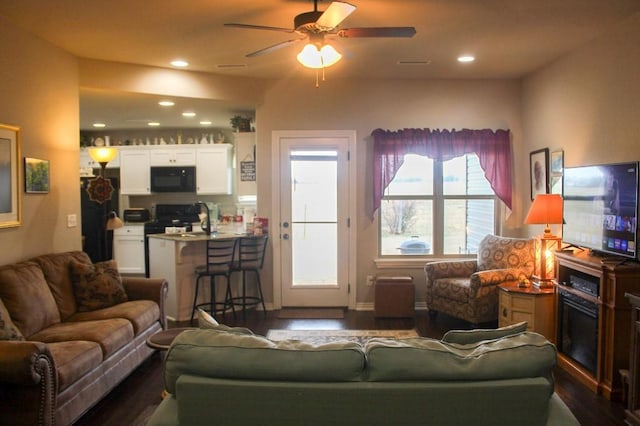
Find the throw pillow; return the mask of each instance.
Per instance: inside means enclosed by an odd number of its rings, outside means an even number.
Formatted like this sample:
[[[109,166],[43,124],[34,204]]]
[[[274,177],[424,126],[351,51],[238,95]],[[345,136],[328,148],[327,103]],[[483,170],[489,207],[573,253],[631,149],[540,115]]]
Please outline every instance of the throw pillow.
[[[0,298],[0,340],[25,340],[23,336],[16,326],[14,325],[4,304]]]
[[[116,262],[112,260],[90,264],[82,263],[75,260],[71,260],[70,265],[70,270],[74,293],[79,312],[83,312],[106,308],[121,303],[129,301],[125,291],[118,271]]]
[[[242,334],[253,335],[253,332],[247,328],[241,327],[230,327],[219,323],[208,313],[200,308],[198,308],[198,324],[200,329],[211,329],[215,330],[238,334]]]
[[[461,344],[469,344],[487,340],[492,340],[515,335],[527,331],[527,322],[525,321],[496,329],[485,329],[463,330],[451,330],[445,333],[442,339],[443,342]]]

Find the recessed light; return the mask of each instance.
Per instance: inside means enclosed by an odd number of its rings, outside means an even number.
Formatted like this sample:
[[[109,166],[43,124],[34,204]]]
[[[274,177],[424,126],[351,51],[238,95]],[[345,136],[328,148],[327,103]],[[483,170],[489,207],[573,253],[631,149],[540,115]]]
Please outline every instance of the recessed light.
[[[148,122],[148,126],[158,126],[161,124],[158,122]]]
[[[175,102],[168,100],[163,100],[158,102],[158,104],[162,106],[174,106],[175,104]]]
[[[175,67],[186,67],[190,64],[187,61],[179,59],[171,61],[171,65]]]
[[[469,63],[475,61],[475,57],[471,55],[462,55],[457,58],[458,62],[465,63]]]
[[[91,126],[98,128],[102,128],[106,127],[106,124],[102,123],[98,123],[100,122],[96,123],[92,123],[94,124]]]
[[[213,122],[206,120],[200,121],[200,124],[203,125],[211,125],[212,123]]]
[[[195,112],[187,111],[182,113],[183,116],[189,118],[197,116]]]

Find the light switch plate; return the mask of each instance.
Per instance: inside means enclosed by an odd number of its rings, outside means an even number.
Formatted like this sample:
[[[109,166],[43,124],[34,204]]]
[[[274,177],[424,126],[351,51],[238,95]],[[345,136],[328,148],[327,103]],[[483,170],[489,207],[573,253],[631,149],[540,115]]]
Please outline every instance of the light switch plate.
[[[77,226],[77,215],[75,214],[71,214],[67,215],[67,226],[68,228],[72,228]]]

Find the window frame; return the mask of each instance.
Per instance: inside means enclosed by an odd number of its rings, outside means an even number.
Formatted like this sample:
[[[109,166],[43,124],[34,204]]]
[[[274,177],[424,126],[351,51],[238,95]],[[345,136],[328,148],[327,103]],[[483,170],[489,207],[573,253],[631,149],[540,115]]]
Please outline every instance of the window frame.
[[[458,253],[454,254],[444,254],[444,232],[436,232],[436,228],[444,229],[444,208],[446,200],[492,200],[494,204],[493,233],[496,233],[499,227],[500,209],[500,201],[498,197],[492,189],[493,194],[481,195],[465,195],[461,194],[449,195],[444,195],[444,191],[443,160],[432,159],[433,163],[433,182],[432,195],[422,195],[418,196],[404,195],[384,195],[381,201],[392,200],[430,200],[433,206],[432,241],[433,246],[429,254],[382,254],[382,217],[381,210],[379,210],[378,221],[378,257],[382,259],[400,259],[404,260],[421,259],[445,259],[468,258],[476,258],[478,253],[462,254]],[[474,153],[468,153],[461,156],[472,155],[478,155]]]

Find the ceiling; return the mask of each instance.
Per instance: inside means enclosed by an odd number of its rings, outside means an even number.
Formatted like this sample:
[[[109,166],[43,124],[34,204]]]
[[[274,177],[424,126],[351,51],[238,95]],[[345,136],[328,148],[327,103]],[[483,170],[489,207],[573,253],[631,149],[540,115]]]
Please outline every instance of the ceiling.
[[[384,26],[414,26],[418,32],[410,39],[332,38],[331,42],[343,55],[343,60],[330,69],[329,78],[458,79],[488,79],[521,78],[594,38],[640,10],[639,0],[349,0],[358,9],[342,22],[340,28]],[[181,57],[190,63],[189,70],[255,78],[289,78],[315,75],[296,62],[295,57],[304,44],[300,41],[265,55],[247,58],[245,54],[297,37],[296,33],[229,28],[222,24],[230,22],[292,28],[294,15],[313,10],[312,0],[152,0],[90,0],[1,0],[0,16],[79,57],[168,68],[171,60]],[[121,122],[120,126],[140,128],[139,122],[154,115],[155,101],[147,96],[116,94],[98,91],[83,91],[81,95],[81,126],[112,116]],[[183,99],[198,109],[198,116],[210,115],[212,122],[227,126],[230,115],[249,106]],[[474,54],[476,62],[460,65],[455,58],[461,54]],[[329,1],[319,1],[318,10],[328,8]],[[399,65],[398,61],[424,63]],[[164,126],[174,119],[167,117]],[[133,115],[125,118],[123,111]]]

